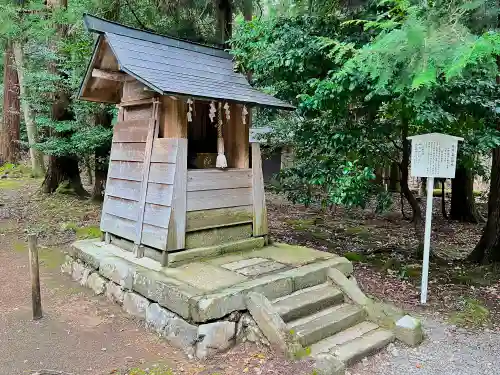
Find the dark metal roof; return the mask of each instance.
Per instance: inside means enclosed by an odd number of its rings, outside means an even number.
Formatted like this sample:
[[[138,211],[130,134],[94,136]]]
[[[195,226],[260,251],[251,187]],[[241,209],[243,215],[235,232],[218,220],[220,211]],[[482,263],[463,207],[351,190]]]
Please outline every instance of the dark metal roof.
[[[218,99],[285,109],[294,109],[291,105],[251,87],[244,75],[234,72],[230,54],[220,49],[135,29],[88,15],[84,15],[84,20],[88,30],[104,35],[117,60],[121,70],[133,76],[152,89],[164,95],[169,94],[174,94],[210,99]]]

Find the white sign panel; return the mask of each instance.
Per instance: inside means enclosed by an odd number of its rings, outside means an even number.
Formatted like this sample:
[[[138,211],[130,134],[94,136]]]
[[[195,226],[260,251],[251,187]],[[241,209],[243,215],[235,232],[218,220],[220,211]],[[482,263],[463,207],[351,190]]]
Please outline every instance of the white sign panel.
[[[458,141],[463,139],[458,137],[437,133],[432,133],[408,137],[412,141],[411,156],[411,176],[416,177],[454,178],[455,175]]]

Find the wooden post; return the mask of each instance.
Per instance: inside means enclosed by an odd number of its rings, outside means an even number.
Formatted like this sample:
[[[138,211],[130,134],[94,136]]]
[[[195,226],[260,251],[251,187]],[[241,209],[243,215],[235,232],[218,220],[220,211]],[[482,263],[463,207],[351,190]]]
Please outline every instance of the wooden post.
[[[252,143],[252,182],[253,204],[253,237],[268,235],[267,212],[265,199],[264,186],[262,167],[262,161],[260,147],[260,143]]]
[[[43,315],[42,313],[41,296],[40,284],[39,273],[39,265],[37,243],[37,238],[35,234],[29,234],[28,237],[29,257],[30,265],[30,269],[32,288],[32,299],[33,319],[36,320],[41,319]]]

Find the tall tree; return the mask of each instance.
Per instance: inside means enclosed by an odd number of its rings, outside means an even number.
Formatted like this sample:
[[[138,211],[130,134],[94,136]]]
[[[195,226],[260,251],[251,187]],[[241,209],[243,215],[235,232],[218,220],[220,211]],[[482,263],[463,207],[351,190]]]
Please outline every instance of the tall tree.
[[[20,115],[19,81],[14,59],[13,45],[10,40],[6,42],[4,54],[4,74],[3,81],[4,85],[3,102],[3,119],[0,130],[0,163],[4,162],[15,163],[19,160]]]
[[[452,184],[450,216],[451,219],[465,222],[478,223],[483,222],[483,219],[476,206],[473,186],[474,184],[474,178],[472,170],[459,164],[456,170],[455,178],[451,180]]]

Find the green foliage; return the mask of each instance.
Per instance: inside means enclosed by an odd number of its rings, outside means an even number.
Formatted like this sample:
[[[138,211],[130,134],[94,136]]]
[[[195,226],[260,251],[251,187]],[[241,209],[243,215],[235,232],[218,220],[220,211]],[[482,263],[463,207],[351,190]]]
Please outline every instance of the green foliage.
[[[392,204],[390,197],[372,182],[374,169],[402,162],[404,136],[429,132],[440,132],[465,137],[459,149],[459,162],[478,174],[487,175],[480,161],[491,149],[500,145],[500,134],[495,127],[500,115],[500,87],[494,82],[497,71],[495,57],[499,52],[499,33],[495,28],[497,4],[489,0],[471,3],[459,0],[448,2],[436,1],[425,3],[402,0],[386,0],[348,9],[322,2],[330,9],[322,13],[300,12],[281,13],[240,25],[232,42],[234,54],[241,70],[252,70],[255,85],[295,104],[298,108],[294,115],[259,111],[255,117],[258,126],[269,126],[274,130],[266,137],[270,146],[288,144],[294,151],[294,165],[281,172],[278,186],[292,201],[306,204],[319,203],[324,207],[338,205],[364,207],[371,197],[377,196],[377,211],[383,211]]]

